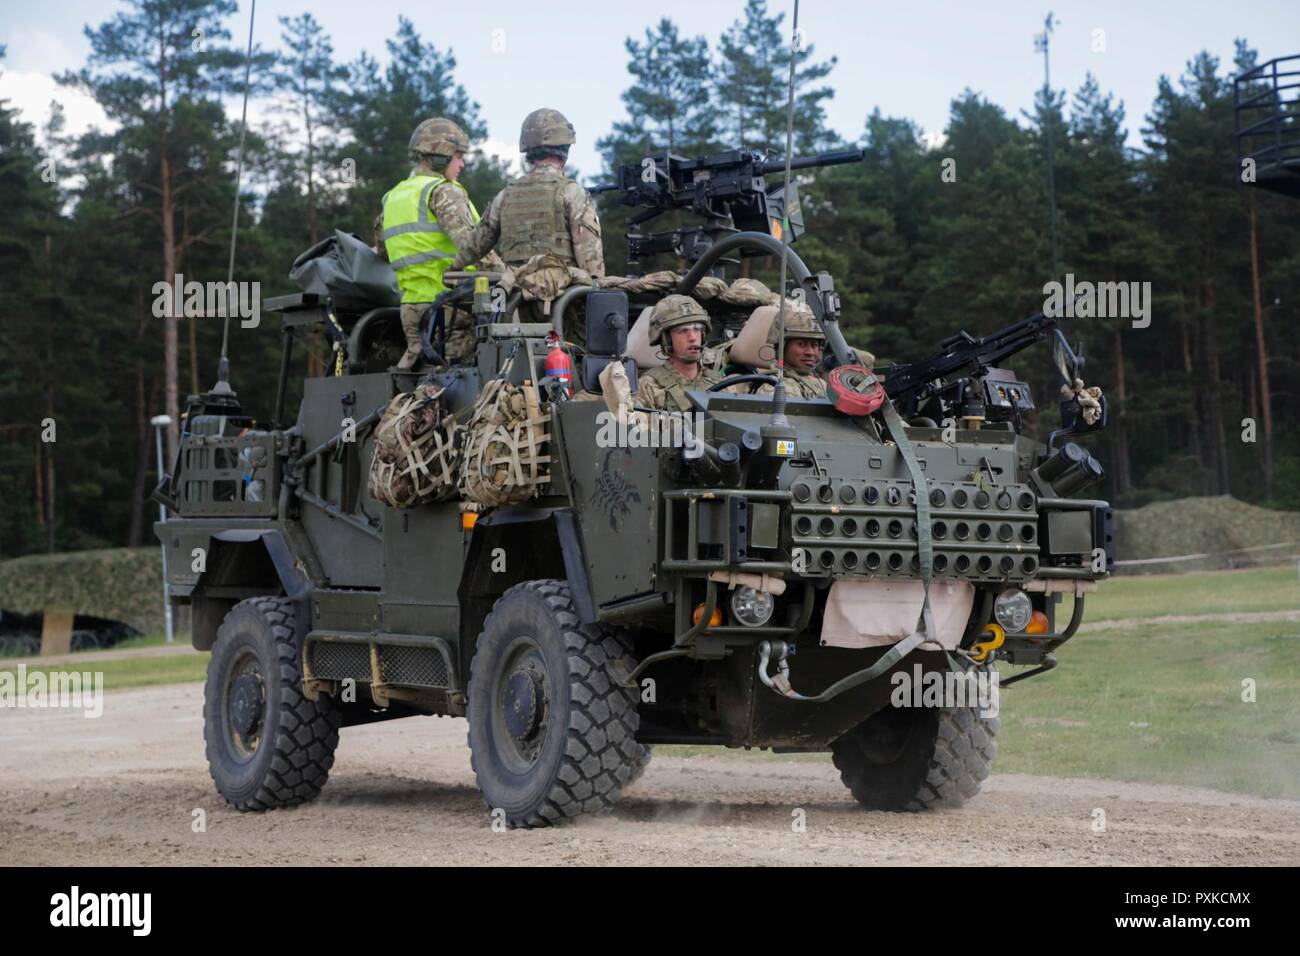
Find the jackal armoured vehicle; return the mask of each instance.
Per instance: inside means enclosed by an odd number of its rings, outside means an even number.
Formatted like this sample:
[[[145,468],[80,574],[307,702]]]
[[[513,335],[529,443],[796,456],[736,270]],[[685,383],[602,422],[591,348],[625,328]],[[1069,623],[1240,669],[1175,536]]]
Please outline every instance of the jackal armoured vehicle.
[[[486,803],[515,826],[539,826],[610,807],[646,764],[653,744],[709,744],[780,751],[829,751],[854,797],[869,809],[915,810],[972,797],[990,768],[998,720],[972,699],[914,708],[894,695],[902,679],[989,674],[995,662],[1032,667],[1001,685],[1054,666],[1053,651],[1077,632],[1087,592],[1111,570],[1108,504],[1077,496],[1102,470],[1069,436],[1104,424],[1104,399],[1085,417],[1078,391],[1062,403],[1062,428],[1043,445],[1019,432],[1034,403],[1027,385],[997,363],[1035,342],[1050,342],[1062,382],[1075,383],[1081,365],[1052,320],[1038,315],[983,338],[957,334],[933,357],[881,370],[884,389],[844,341],[832,277],[811,272],[789,246],[802,229],[794,187],[769,187],[764,177],[778,165],[738,151],[694,160],[666,155],[622,171],[624,202],[646,208],[628,238],[634,256],[672,251],[692,264],[672,289],[647,292],[571,286],[541,320],[495,289],[499,277],[464,275],[425,317],[427,371],[393,370],[403,342],[396,309],[306,293],[265,303],[281,319],[284,349],[278,402],[266,419],[246,413],[226,388],[191,399],[174,470],[158,491],[173,513],[155,529],[168,550],[170,600],[191,607],[194,646],[212,652],[204,701],[207,756],[218,790],[237,809],[279,808],[314,798],[327,780],[341,726],[415,715],[466,716],[474,773]],[[759,341],[780,309],[708,299],[716,345],[731,343],[732,375],[710,390],[694,392],[679,444],[635,440],[610,424],[599,373],[618,363],[630,381],[657,358],[644,339],[653,304],[667,292],[690,293],[745,255],[786,258],[791,294],[810,305],[827,338],[831,385],[827,399],[789,400],[764,369],[747,369],[743,343]],[[464,422],[487,384],[501,378],[535,385],[546,424],[546,476],[526,502],[487,508],[458,497],[398,508],[379,504],[365,482],[377,424],[392,399],[425,383],[438,385],[447,413]],[[284,408],[294,340],[322,329],[337,341],[337,363],[306,383],[296,416]],[[479,344],[474,362],[451,366],[440,358],[438,320],[455,309],[474,313]],[[585,348],[568,345],[574,392],[538,371],[584,315]],[[704,225],[644,235],[640,224],[669,208],[702,214]],[[794,161],[795,168],[861,158],[849,153]],[[1068,616],[1056,609],[1064,594],[1074,599]]]

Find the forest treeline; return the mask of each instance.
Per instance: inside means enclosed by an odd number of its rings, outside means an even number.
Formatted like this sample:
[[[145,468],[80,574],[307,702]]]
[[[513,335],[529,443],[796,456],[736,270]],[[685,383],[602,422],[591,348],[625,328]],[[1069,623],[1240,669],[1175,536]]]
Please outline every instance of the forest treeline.
[[[1138,329],[1130,319],[1078,318],[1068,328],[1088,359],[1089,380],[1110,396],[1111,428],[1087,441],[1108,468],[1104,493],[1122,507],[1184,495],[1225,494],[1273,507],[1300,508],[1300,434],[1291,402],[1300,401],[1300,345],[1291,333],[1300,303],[1300,204],[1241,185],[1233,135],[1233,75],[1256,65],[1256,52],[1239,39],[1232,65],[1193,49],[1182,76],[1160,78],[1141,118],[1134,118],[1090,75],[1078,90],[1039,90],[1032,112],[1014,117],[957,79],[943,137],[924,138],[914,121],[870,110],[871,94],[862,96],[863,128],[831,130],[824,111],[828,98],[862,95],[836,88],[835,61],[807,46],[796,60],[795,153],[860,145],[866,162],[800,175],[807,234],[796,249],[814,270],[830,270],[843,297],[846,336],[884,361],[919,358],[959,329],[981,334],[1042,309],[1045,283],[1072,274],[1076,281],[1151,283],[1150,324]],[[220,319],[155,317],[153,287],[176,274],[205,282],[226,279],[247,29],[232,0],[128,0],[112,19],[86,27],[92,53],[82,68],[57,79],[94,97],[115,125],[70,136],[56,107],[35,128],[0,100],[0,555],[148,543],[155,507],[145,500],[156,475],[151,417],[212,385],[222,336]],[[382,194],[408,173],[407,140],[420,118],[449,115],[479,140],[487,128],[471,90],[458,80],[455,51],[436,47],[404,16],[383,52],[342,62],[311,13],[282,18],[252,57],[250,96],[273,118],[247,130],[235,280],[260,283],[263,297],[294,291],[286,276],[294,257],[337,227],[368,237]],[[683,156],[736,147],[783,153],[789,54],[788,24],[762,0],[746,0],[733,25],[717,37],[693,36],[666,18],[627,42],[626,114],[597,132],[604,170],[580,170],[589,183],[609,178],[618,164],[667,148]],[[278,362],[277,324],[268,316],[256,330],[231,323],[232,382],[249,410],[267,412],[273,401]],[[600,196],[609,272],[627,269],[622,235],[629,215],[613,193]],[[478,154],[462,178],[480,210],[508,180],[509,167]],[[1038,386],[1039,405],[1050,408],[1045,351],[1014,364]],[[1049,133],[1054,153],[1058,254],[1053,271],[1046,172]],[[493,121],[506,131],[535,106],[566,107],[562,94]],[[327,356],[323,338],[305,360],[318,370]],[[1143,147],[1126,145],[1134,122]]]

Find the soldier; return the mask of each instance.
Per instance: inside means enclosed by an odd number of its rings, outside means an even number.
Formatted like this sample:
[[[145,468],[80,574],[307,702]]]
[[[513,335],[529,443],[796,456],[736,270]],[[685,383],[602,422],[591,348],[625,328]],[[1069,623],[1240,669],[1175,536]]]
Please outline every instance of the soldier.
[[[649,340],[667,360],[665,365],[645,371],[640,378],[636,396],[637,404],[648,408],[675,411],[689,411],[693,408],[686,394],[687,390],[703,390],[723,379],[722,374],[701,364],[710,323],[709,315],[696,300],[687,295],[668,295],[656,305],[651,317]]]
[[[464,187],[457,180],[465,164],[464,154],[471,148],[467,135],[456,123],[441,117],[420,122],[410,138],[409,150],[416,164],[410,176],[384,195],[381,237],[389,260],[394,267],[402,294],[401,322],[408,346],[397,367],[404,370],[413,367],[420,355],[419,319],[432,301],[446,289],[443,277],[460,247],[467,241],[480,218]],[[457,361],[473,355],[475,347],[471,316],[447,331],[446,346],[448,360]],[[504,265],[493,255],[482,262],[489,269],[501,269]]]
[[[803,304],[788,304],[786,309],[783,375],[787,397],[802,398],[825,398],[827,389],[826,380],[816,373],[820,368],[825,336],[810,308]],[[777,347],[780,331],[779,324],[774,318],[768,333],[767,344]],[[772,394],[774,388],[770,385],[761,385],[756,394]]]
[[[542,108],[527,115],[521,127],[520,148],[530,168],[524,177],[510,184],[494,198],[482,221],[474,229],[471,237],[461,245],[452,268],[458,269],[475,262],[495,248],[508,267],[517,268],[538,255],[556,256],[565,266],[575,266],[598,278],[605,275],[600,223],[595,205],[586,189],[563,173],[569,146],[575,142],[574,128],[560,112]]]

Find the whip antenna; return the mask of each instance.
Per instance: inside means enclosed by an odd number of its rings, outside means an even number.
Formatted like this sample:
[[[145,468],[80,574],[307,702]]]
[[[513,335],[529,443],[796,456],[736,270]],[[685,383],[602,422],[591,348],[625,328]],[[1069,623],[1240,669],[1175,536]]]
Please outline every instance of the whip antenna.
[[[784,371],[787,262],[790,229],[790,215],[789,206],[792,169],[794,95],[797,58],[800,45],[798,30],[799,0],[794,0],[788,93],[785,157],[785,182],[782,206],[781,231],[782,254],[780,264],[777,351],[777,383],[774,389],[775,407],[774,415],[784,419],[785,398]]]
[[[247,50],[246,55],[240,135],[237,153],[237,169],[234,194],[234,206],[232,218],[232,230],[226,288],[228,300],[233,299],[233,278],[239,220],[240,192],[247,125],[247,111],[253,43],[256,0],[251,0]],[[232,391],[229,385],[228,336],[231,315],[235,308],[235,301],[228,301],[224,320],[222,341],[218,372],[218,380],[212,391],[227,394]]]

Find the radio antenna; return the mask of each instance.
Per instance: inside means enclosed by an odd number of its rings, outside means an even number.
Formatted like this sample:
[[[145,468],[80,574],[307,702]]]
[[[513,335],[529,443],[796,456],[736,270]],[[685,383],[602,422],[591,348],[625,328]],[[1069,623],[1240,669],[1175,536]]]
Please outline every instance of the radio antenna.
[[[792,170],[794,97],[796,70],[800,41],[798,30],[799,0],[794,0],[788,88],[786,142],[785,149],[785,181],[780,222],[782,250],[780,265],[777,350],[777,383],[774,389],[775,408],[774,415],[784,418],[785,397],[784,378],[784,363],[786,302],[787,262],[790,233],[790,214],[789,205]]]
[[[256,0],[251,0],[248,39],[246,55],[240,135],[237,156],[237,169],[234,194],[234,208],[232,218],[232,228],[226,288],[227,296],[233,299],[235,295],[233,281],[237,236],[239,222],[240,192],[247,125],[247,112],[253,43]],[[229,384],[228,337],[231,316],[235,309],[235,301],[228,301],[224,321],[217,382],[213,389],[213,393],[234,394]]]

